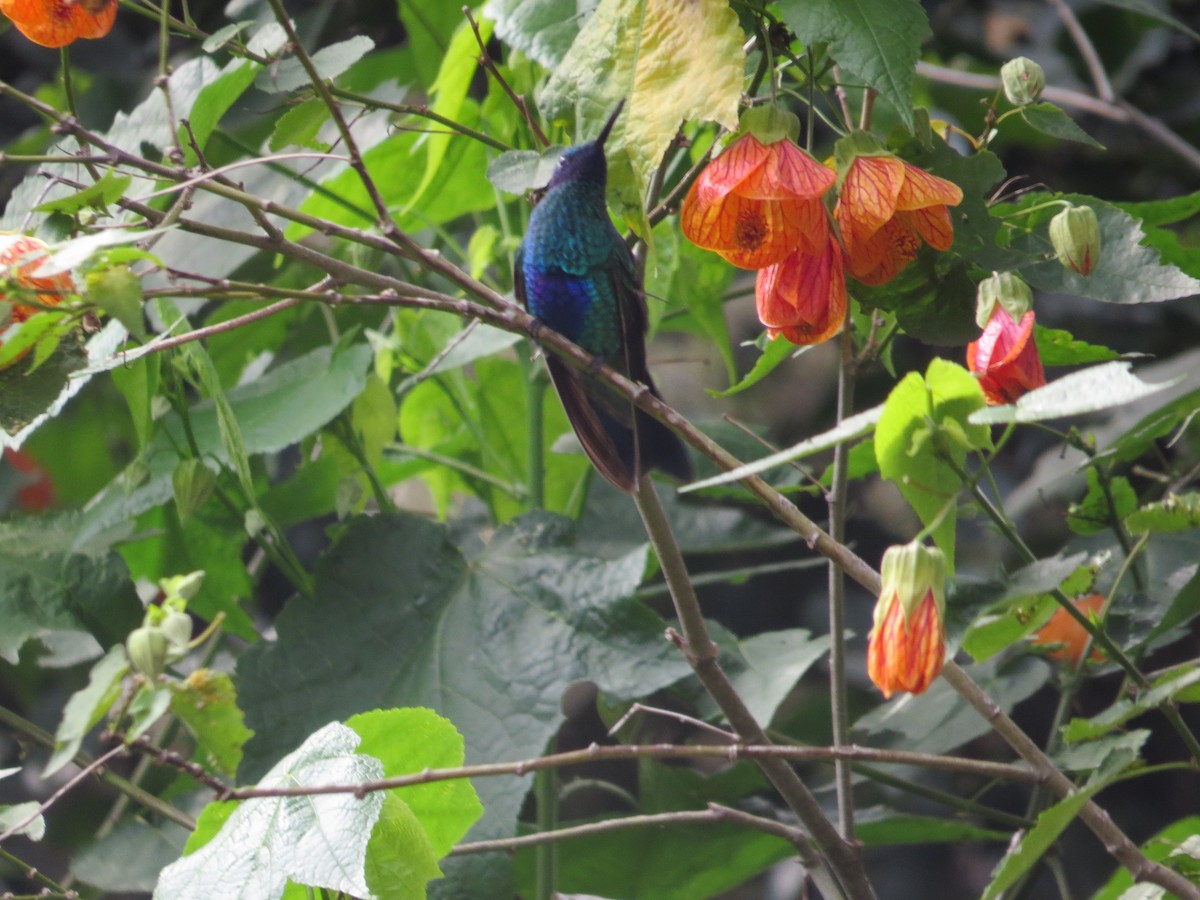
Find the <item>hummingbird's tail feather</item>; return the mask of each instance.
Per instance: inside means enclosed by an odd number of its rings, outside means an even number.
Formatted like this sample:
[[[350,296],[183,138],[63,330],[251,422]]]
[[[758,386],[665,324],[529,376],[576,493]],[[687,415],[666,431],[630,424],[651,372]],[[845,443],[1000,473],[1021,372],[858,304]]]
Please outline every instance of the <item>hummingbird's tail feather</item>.
[[[632,493],[643,475],[655,468],[682,482],[693,480],[692,467],[683,442],[666,426],[641,410],[634,410],[635,415],[628,419],[619,417],[590,391],[579,374],[560,360],[547,355],[546,362],[551,378],[575,433],[589,458],[604,477],[618,489]],[[602,391],[607,389],[597,384],[594,390]],[[658,392],[649,384],[657,397]]]

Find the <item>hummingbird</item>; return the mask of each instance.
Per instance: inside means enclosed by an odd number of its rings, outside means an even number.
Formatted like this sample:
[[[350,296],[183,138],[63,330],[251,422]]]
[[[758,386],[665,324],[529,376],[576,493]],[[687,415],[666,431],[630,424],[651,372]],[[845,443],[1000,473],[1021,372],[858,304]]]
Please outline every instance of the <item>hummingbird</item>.
[[[635,382],[644,383],[656,397],[660,397],[647,368],[645,343],[647,316],[644,294],[631,251],[609,218],[606,202],[607,162],[603,146],[624,105],[623,99],[595,139],[569,148],[562,155],[539,203],[533,208],[526,236],[515,255],[514,292],[530,314]],[[575,433],[592,463],[618,489],[633,493],[646,472],[657,468],[682,481],[692,480],[691,465],[682,441],[667,427],[603,384],[595,375],[577,370],[548,353],[545,360],[552,382]]]

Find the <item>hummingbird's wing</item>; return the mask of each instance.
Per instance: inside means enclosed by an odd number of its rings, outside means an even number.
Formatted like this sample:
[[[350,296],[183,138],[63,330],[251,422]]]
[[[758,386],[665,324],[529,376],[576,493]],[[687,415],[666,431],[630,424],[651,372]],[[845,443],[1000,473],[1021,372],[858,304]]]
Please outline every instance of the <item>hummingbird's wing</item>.
[[[550,377],[574,432],[590,460],[607,480],[622,491],[632,492],[640,480],[641,473],[636,464],[639,457],[634,450],[634,431],[618,419],[610,405],[596,402],[599,395],[608,394],[615,400],[617,396],[600,384],[585,385],[585,376],[562,361],[552,353],[547,353],[545,360]],[[518,300],[528,309],[523,263],[523,248],[518,248],[514,270],[514,292]]]

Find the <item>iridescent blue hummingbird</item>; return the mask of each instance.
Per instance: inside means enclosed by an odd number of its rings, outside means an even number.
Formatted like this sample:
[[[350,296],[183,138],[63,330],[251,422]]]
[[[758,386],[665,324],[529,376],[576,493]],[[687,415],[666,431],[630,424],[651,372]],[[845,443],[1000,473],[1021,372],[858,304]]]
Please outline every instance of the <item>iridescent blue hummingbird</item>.
[[[540,202],[532,212],[526,237],[516,255],[514,282],[516,296],[534,317],[636,382],[646,385],[659,397],[647,367],[645,344],[647,317],[643,291],[632,254],[609,218],[606,203],[607,163],[603,146],[624,104],[622,100],[596,138],[565,150]],[[684,445],[674,433],[588,373],[573,369],[550,353],[545,356],[550,376],[576,435],[592,462],[606,479],[621,490],[634,492],[643,474],[657,468],[682,481],[692,480],[691,468]]]

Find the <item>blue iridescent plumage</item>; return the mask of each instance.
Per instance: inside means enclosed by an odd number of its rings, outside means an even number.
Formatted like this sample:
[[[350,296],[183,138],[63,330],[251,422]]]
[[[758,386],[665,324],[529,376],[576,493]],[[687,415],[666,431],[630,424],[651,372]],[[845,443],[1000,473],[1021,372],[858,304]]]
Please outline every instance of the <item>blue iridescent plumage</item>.
[[[657,395],[645,362],[646,310],[634,260],[626,244],[609,219],[605,198],[607,167],[603,145],[621,109],[619,105],[596,139],[568,149],[563,155],[540,203],[534,208],[526,237],[518,251],[514,279],[517,296],[534,317],[634,380],[644,383]],[[690,480],[691,470],[684,446],[670,430],[591,377],[547,355],[549,373],[577,436],[591,460],[608,480],[622,490],[634,491],[642,475],[656,467],[681,480]]]

